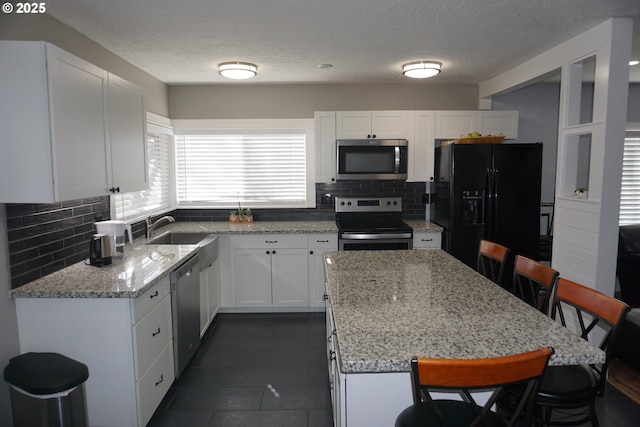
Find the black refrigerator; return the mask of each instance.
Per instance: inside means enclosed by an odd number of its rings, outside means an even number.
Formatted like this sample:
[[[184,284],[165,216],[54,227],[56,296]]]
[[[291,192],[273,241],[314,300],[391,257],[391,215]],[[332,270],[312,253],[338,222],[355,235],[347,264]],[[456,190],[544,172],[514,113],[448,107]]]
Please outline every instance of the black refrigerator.
[[[505,282],[509,284],[514,255],[519,254],[538,260],[539,256],[542,152],[542,143],[518,144],[451,144],[437,147],[435,151],[435,178],[432,190],[430,209],[431,221],[443,227],[442,245],[443,249],[472,268],[476,268],[479,241],[484,238],[511,248],[511,256],[504,275]]]

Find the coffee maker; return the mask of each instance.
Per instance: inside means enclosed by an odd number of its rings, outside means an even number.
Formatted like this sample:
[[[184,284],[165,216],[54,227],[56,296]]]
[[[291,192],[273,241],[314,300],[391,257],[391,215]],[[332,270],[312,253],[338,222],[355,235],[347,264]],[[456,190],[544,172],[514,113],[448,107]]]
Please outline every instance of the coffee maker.
[[[101,221],[95,223],[98,234],[105,234],[109,236],[109,239],[112,257],[116,259],[120,259],[124,257],[125,235],[125,231],[127,232],[130,244],[133,244],[132,231],[131,226],[124,221],[118,220],[110,220],[106,221]]]

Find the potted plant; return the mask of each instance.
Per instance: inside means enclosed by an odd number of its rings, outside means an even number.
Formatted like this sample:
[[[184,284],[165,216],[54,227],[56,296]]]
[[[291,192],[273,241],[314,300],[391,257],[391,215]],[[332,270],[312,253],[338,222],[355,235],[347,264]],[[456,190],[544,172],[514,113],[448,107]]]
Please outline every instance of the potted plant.
[[[240,202],[238,202],[238,209],[230,212],[229,219],[229,223],[253,223],[253,216],[251,208],[242,208]]]

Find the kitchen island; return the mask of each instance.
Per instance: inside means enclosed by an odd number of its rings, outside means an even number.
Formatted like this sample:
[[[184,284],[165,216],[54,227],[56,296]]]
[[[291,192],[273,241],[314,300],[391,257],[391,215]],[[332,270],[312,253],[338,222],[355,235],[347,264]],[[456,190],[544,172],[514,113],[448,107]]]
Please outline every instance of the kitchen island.
[[[550,365],[560,365],[604,362],[604,352],[584,341],[567,329],[540,313],[442,250],[425,251],[381,251],[325,252],[325,267],[327,283],[327,319],[329,344],[328,355],[336,426],[393,425],[396,415],[412,403],[410,376],[410,361],[413,356],[448,358],[476,358],[500,356],[551,346],[556,350],[550,361]]]

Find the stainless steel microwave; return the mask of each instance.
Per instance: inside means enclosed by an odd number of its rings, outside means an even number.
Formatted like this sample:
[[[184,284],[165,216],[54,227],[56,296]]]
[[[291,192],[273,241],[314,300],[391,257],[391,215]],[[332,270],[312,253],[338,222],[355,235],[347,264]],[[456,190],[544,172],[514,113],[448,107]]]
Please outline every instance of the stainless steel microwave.
[[[337,140],[337,180],[407,180],[408,144],[407,139],[367,139],[365,140]]]

